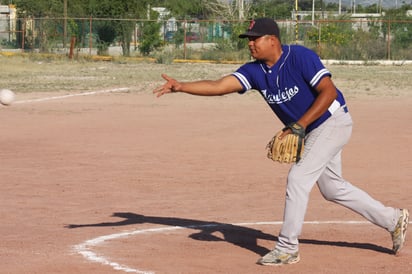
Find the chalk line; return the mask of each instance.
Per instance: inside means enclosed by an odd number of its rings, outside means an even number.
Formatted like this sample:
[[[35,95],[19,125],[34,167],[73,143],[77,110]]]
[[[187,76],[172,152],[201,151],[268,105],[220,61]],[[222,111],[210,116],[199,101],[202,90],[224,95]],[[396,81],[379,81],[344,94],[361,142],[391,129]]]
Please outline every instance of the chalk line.
[[[70,94],[58,96],[54,96],[41,98],[24,100],[16,101],[12,104],[22,104],[27,103],[40,102],[54,100],[64,99],[72,97],[93,95],[105,93],[125,92],[129,90],[129,88],[115,88],[113,89],[101,90],[95,91],[78,93],[74,94]]]
[[[84,257],[85,259],[89,261],[111,266],[115,270],[119,270],[128,273],[151,274],[156,272],[147,270],[141,270],[117,263],[111,261],[103,255],[100,255],[93,251],[92,249],[107,241],[112,240],[119,239],[141,234],[146,234],[161,233],[174,230],[195,229],[199,229],[209,227],[223,227],[231,224],[219,224],[211,223],[210,224],[183,226],[178,226],[160,227],[145,229],[140,229],[101,236],[88,240],[74,246],[73,245],[73,250]],[[364,221],[307,221],[303,224],[323,225],[324,224],[341,224],[345,225],[362,224],[370,224],[370,222]],[[275,222],[249,222],[232,224],[232,225],[237,226],[273,225],[280,225],[284,222],[279,221]]]

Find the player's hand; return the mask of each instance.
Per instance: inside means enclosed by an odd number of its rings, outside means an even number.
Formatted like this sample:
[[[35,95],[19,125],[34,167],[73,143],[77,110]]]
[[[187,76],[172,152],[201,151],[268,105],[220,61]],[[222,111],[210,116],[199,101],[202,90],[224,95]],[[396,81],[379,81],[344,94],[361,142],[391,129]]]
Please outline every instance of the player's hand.
[[[277,137],[281,140],[286,136],[289,134],[295,133],[301,136],[301,138],[304,138],[305,134],[305,129],[307,128],[303,126],[299,123],[293,123],[283,128],[282,133]],[[292,126],[293,126],[296,125],[295,127],[296,131],[292,130]]]
[[[283,130],[282,129],[282,133],[277,137],[281,140],[287,135],[292,133],[292,130],[288,128]]]
[[[166,83],[163,85],[155,89],[153,92],[158,97],[159,97],[167,93],[175,92],[179,90],[181,86],[181,84],[176,80],[172,78],[165,74],[160,75],[166,80]]]

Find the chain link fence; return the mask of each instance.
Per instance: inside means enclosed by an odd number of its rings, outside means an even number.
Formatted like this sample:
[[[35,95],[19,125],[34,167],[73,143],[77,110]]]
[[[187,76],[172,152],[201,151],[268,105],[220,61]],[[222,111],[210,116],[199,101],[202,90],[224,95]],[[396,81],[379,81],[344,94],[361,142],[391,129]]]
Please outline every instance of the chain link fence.
[[[160,21],[121,19],[78,18],[16,18],[12,20],[8,18],[0,18],[0,51],[14,51],[67,54],[71,57],[82,55],[91,55],[153,57],[162,62],[166,62],[166,59],[193,59],[223,61],[237,61],[241,62],[249,59],[246,41],[238,38],[238,34],[245,31],[248,25],[247,21],[228,21],[176,20],[172,19]],[[322,59],[371,61],[376,60],[412,60],[412,20],[384,20],[377,18],[363,18],[343,20],[315,20],[309,21],[278,20],[281,31],[281,39],[284,44],[301,44],[314,50],[320,55]]]

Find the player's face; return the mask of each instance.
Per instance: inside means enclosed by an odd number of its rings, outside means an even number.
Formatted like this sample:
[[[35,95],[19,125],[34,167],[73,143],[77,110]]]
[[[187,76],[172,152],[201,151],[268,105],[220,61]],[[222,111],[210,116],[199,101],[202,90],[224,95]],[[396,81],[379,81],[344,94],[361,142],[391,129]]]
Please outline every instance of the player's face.
[[[263,35],[265,36],[255,37],[248,37],[249,41],[248,44],[250,52],[253,58],[260,60],[264,60],[267,58],[267,54],[271,51],[272,45],[271,36],[267,35]]]

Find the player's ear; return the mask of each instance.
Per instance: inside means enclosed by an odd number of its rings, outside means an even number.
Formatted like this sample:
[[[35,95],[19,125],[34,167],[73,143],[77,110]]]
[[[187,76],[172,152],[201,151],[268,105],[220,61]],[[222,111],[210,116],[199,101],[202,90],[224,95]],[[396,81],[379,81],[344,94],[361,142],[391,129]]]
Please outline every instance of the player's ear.
[[[272,45],[275,45],[277,42],[277,37],[273,35],[271,35],[267,37],[269,38],[267,39],[270,39]]]

